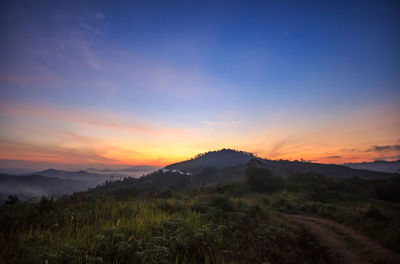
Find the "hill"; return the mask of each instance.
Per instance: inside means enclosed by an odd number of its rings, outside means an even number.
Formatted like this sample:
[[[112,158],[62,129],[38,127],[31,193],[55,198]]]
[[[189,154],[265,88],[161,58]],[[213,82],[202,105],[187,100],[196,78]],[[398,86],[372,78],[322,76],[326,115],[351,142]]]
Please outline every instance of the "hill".
[[[387,179],[394,174],[353,169],[339,165],[332,165],[304,162],[280,160],[282,161],[275,161],[257,158],[250,153],[228,149],[221,149],[223,150],[209,152],[198,155],[192,159],[185,161],[169,165],[162,169],[137,179],[131,178],[109,182],[94,189],[90,192],[103,194],[112,193],[118,193],[122,190],[136,192],[151,192],[165,190],[174,190],[174,191],[222,183],[229,181],[244,181],[247,164],[251,159],[259,160],[259,166],[270,170],[274,175],[285,178],[295,173],[318,173],[330,178],[341,179],[359,178],[364,179]]]
[[[189,172],[182,171],[176,167],[165,168],[140,178],[130,178],[106,183],[88,192],[81,192],[55,199],[44,197],[37,203],[23,201],[10,197],[0,208],[0,263],[151,263],[225,263],[344,263],[355,263],[357,259],[365,259],[364,263],[398,263],[396,253],[400,251],[400,231],[394,227],[399,226],[400,175],[393,174],[386,179],[329,178],[317,173],[300,173],[299,170],[319,169],[337,175],[365,172],[340,166],[298,162],[261,160],[253,156],[249,162],[226,167],[205,167],[213,164],[208,162]],[[65,188],[65,183],[53,179],[49,186],[61,186]],[[31,175],[30,180],[48,181],[47,177]],[[276,177],[278,173],[286,174],[292,172],[288,177]],[[185,163],[186,169],[191,169],[189,165],[196,158]],[[264,168],[269,167],[275,170],[273,174]],[[379,247],[374,247],[375,241],[380,242]],[[207,153],[197,157],[208,158]],[[64,173],[51,170],[47,173]],[[222,159],[220,153],[212,153]],[[26,176],[10,176],[18,179]],[[395,251],[385,249],[382,245]]]
[[[261,166],[268,168],[277,175],[282,177],[286,177],[292,173],[296,172],[305,173],[314,172],[319,173],[331,178],[348,178],[357,177],[367,179],[377,179],[390,177],[391,173],[376,172],[352,169],[342,165],[324,164],[297,161],[279,160],[278,161],[258,158],[252,154],[247,152],[239,151],[228,149],[221,149],[223,150],[209,152],[198,155],[192,159],[185,161],[169,165],[164,168],[174,170],[179,170],[183,172],[200,173],[206,168],[213,167],[219,169],[236,166],[244,166],[250,159],[255,158],[261,162]]]
[[[353,163],[345,163],[344,165],[350,168],[356,169],[360,169],[374,171],[386,172],[391,173],[400,172],[400,160],[392,161],[379,160],[371,162]]]
[[[52,169],[48,169],[38,172],[20,175],[16,175],[8,173],[2,173],[0,181],[0,195],[3,200],[10,194],[14,194],[18,195],[20,199],[24,200],[32,198],[37,198],[43,196],[51,196],[58,197],[65,194],[70,194],[74,192],[84,191],[89,188],[93,188],[106,182],[113,181],[137,174],[141,171],[135,171],[131,173],[123,172],[120,173],[111,171],[107,172],[101,172],[95,173],[83,171],[71,171]],[[128,168],[128,170],[133,170],[133,168]]]
[[[203,169],[208,167],[223,168],[235,166],[239,164],[243,164],[247,163],[250,159],[254,158],[254,155],[250,153],[242,151],[238,151],[230,149],[224,149],[217,151],[212,151],[200,154],[189,160],[176,163],[167,166],[164,168],[172,170],[177,169],[185,172],[196,173],[200,173]]]
[[[46,169],[48,170],[39,171],[34,174],[49,177],[54,177],[71,180],[76,180],[80,181],[85,182],[91,187],[95,187],[95,186],[104,182],[107,180],[110,180],[110,175],[106,174],[102,175],[96,173],[92,173],[84,171],[71,171],[52,169]]]
[[[264,166],[272,171],[277,175],[284,177],[286,177],[293,173],[308,173],[313,172],[322,174],[330,178],[339,178],[343,179],[356,177],[364,179],[386,179],[392,176],[392,173],[380,172],[364,170],[352,169],[342,165],[328,164],[313,163],[309,162],[291,161],[284,160],[278,161],[263,160]]]
[[[35,172],[34,170],[27,168],[0,168],[0,173],[4,174],[15,175],[22,175],[31,174]]]

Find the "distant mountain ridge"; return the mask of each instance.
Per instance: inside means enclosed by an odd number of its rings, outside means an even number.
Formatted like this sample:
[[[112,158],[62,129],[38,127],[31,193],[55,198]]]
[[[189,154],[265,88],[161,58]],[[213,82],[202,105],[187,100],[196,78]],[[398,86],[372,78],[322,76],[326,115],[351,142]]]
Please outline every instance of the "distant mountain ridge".
[[[71,171],[55,169],[52,168],[35,172],[30,172],[26,169],[9,169],[0,171],[0,200],[4,200],[9,194],[15,194],[24,200],[32,198],[39,198],[44,195],[57,197],[79,191],[85,191],[91,188],[93,188],[107,181],[113,181],[136,175],[144,169],[150,169],[155,167],[145,166],[134,166],[115,171],[104,171],[88,172],[83,170],[75,171]],[[16,174],[23,172],[25,174]],[[5,172],[12,172],[10,173],[2,173]]]
[[[125,168],[119,169],[109,169],[107,168],[100,171],[104,172],[137,172],[150,171],[154,171],[156,168],[160,168],[158,167],[157,167],[149,165],[133,165],[135,166],[130,166]]]
[[[42,196],[51,196],[58,197],[64,194],[70,194],[74,192],[87,190],[90,187],[88,183],[81,181],[68,179],[64,179],[56,177],[49,177],[35,174],[31,175],[17,176],[14,175],[0,174],[0,197],[3,199],[9,195],[14,194],[18,195],[20,199],[38,198]]]
[[[350,168],[356,169],[360,169],[374,171],[379,171],[384,172],[393,173],[397,172],[400,173],[400,160],[393,161],[377,160],[372,162],[351,163],[345,163],[344,165]]]
[[[35,172],[35,170],[27,168],[0,168],[0,173],[12,175],[21,175],[30,174]]]
[[[56,177],[64,179],[76,180],[85,182],[89,184],[89,185],[93,187],[98,184],[102,183],[107,180],[109,179],[109,177],[101,175],[94,173],[87,172],[82,170],[78,171],[69,171],[53,169],[49,169],[41,171],[35,173],[35,174],[48,177]]]

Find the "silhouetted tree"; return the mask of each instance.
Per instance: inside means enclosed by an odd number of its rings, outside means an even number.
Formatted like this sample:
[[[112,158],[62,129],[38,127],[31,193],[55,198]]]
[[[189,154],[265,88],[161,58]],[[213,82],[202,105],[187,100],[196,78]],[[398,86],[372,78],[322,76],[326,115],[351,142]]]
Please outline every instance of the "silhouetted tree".
[[[16,204],[19,200],[19,199],[18,195],[12,194],[10,195],[9,195],[7,200],[5,202],[6,205],[12,205]]]

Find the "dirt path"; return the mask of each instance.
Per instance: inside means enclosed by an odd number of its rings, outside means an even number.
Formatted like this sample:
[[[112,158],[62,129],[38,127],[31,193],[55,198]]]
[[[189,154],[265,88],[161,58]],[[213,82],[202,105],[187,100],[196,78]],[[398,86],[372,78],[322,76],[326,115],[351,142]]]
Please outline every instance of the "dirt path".
[[[331,220],[307,216],[301,215],[285,215],[290,219],[295,222],[303,225],[310,229],[312,233],[314,233],[320,241],[322,245],[326,246],[329,250],[333,259],[337,263],[352,263],[356,264],[379,263],[400,263],[400,255],[390,250],[383,247],[371,239],[349,227]]]

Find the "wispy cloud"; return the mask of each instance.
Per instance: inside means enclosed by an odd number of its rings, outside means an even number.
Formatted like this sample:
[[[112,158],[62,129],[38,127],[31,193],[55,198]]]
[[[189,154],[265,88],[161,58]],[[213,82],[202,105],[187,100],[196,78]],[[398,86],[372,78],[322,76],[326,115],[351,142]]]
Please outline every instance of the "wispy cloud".
[[[82,36],[81,34],[77,34],[76,38],[72,39],[75,46],[79,51],[81,55],[85,60],[90,68],[97,71],[104,71],[104,69],[98,58],[94,54],[87,39]]]
[[[105,17],[105,15],[104,14],[100,12],[96,12],[95,15],[96,18],[99,19],[104,19]]]
[[[332,159],[340,159],[343,157],[338,155],[332,155],[334,156],[329,156],[325,158]]]
[[[88,32],[93,34],[97,36],[104,37],[106,37],[107,36],[105,32],[97,28],[92,26],[87,23],[82,21],[81,23],[81,27]]]
[[[87,112],[81,112],[63,109],[61,108],[40,106],[36,105],[22,104],[15,102],[2,101],[0,104],[0,110],[11,113],[41,117],[68,122],[84,124],[103,128],[132,133],[150,135],[160,135],[171,134],[184,136],[188,131],[184,129],[174,128],[159,126],[159,124],[152,124],[147,121],[141,120],[135,120],[131,118],[122,117],[112,113],[98,113],[98,114]]]
[[[396,151],[400,151],[400,144],[396,145],[375,145],[370,148],[364,151],[367,152],[379,152]]]
[[[14,159],[22,160],[41,161],[60,163],[75,163],[79,164],[84,163],[114,163],[118,161],[107,157],[105,157],[100,153],[92,149],[87,149],[81,148],[77,149],[73,148],[68,148],[60,146],[47,146],[18,142],[14,142],[0,139],[0,145],[2,150],[0,153],[0,159],[9,159],[10,155]]]

